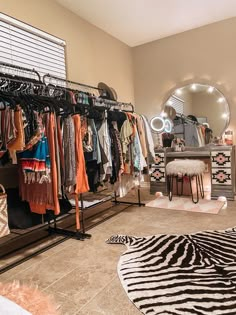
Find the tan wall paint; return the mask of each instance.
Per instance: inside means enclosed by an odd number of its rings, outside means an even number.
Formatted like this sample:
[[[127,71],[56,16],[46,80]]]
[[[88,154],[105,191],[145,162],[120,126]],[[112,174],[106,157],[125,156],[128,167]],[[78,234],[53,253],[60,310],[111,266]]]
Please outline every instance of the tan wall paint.
[[[183,86],[188,83],[195,82],[215,85],[226,97],[230,105],[231,117],[229,128],[234,128],[234,138],[236,134],[236,112],[235,108],[236,96],[236,81],[235,77],[236,73],[236,18],[233,18],[189,31],[150,43],[133,48],[134,62],[135,97],[136,107],[139,112],[146,113],[149,118],[159,113],[162,105],[168,97],[169,91],[179,86]]]
[[[191,93],[186,92],[188,91],[183,91],[181,95],[179,96],[178,97],[183,100],[184,100],[184,112],[183,112],[186,116],[192,113],[192,97]]]
[[[0,11],[61,38],[66,41],[68,79],[94,85],[101,81],[105,82],[116,89],[120,100],[134,102],[133,82],[135,86],[135,101],[137,110],[141,113],[145,113],[150,117],[159,113],[162,105],[167,98],[170,90],[186,83],[197,81],[214,85],[220,89],[227,98],[230,104],[231,115],[230,128],[236,128],[236,113],[233,109],[236,98],[236,82],[235,78],[236,60],[236,44],[235,40],[236,26],[236,18],[227,20],[189,31],[137,47],[132,49],[101,30],[95,27],[52,0],[0,0]],[[133,68],[132,56],[134,61]]]
[[[96,86],[101,81],[113,87],[117,92],[119,100],[127,102],[134,102],[133,79],[133,73],[132,52],[131,48],[99,29],[79,17],[52,0],[0,0],[0,11],[40,29],[65,40],[66,44],[68,79]]]
[[[192,114],[197,117],[207,117],[210,128],[213,130],[213,136],[220,136],[225,128],[226,123],[226,119],[222,118],[222,115],[228,111],[226,109],[228,105],[224,103],[221,103],[217,102],[219,95],[215,94],[209,94],[204,92],[200,92],[198,93],[191,93],[192,95]]]

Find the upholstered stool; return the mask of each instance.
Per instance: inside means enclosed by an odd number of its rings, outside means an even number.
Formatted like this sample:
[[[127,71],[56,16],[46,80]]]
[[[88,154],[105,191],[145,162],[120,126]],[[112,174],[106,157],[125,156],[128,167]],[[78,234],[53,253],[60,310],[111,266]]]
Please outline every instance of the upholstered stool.
[[[204,194],[202,174],[203,174],[205,169],[205,165],[203,161],[197,160],[183,159],[179,159],[170,162],[166,165],[166,169],[168,189],[169,198],[170,202],[172,200],[173,192],[173,184],[174,178],[176,179],[176,183],[177,195],[179,195],[178,190],[178,186],[179,180],[181,183],[181,192],[180,196],[183,192],[183,177],[186,176],[189,178],[190,189],[192,197],[192,201],[197,204],[199,200],[199,189],[200,191],[201,197],[204,198]],[[194,177],[195,177],[196,181],[196,199],[194,200],[193,192],[192,187],[192,182],[191,182]]]

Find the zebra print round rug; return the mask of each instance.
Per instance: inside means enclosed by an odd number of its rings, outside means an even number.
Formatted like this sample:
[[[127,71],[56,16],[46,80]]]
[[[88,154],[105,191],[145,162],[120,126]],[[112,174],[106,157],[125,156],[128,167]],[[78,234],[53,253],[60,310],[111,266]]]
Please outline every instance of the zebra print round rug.
[[[110,244],[125,244],[129,249],[121,255],[118,265],[118,273],[122,284],[129,298],[143,314],[154,315],[236,315],[236,228],[232,228],[224,231],[205,231],[187,235],[159,235],[144,237],[138,237],[119,235],[115,235],[106,241]]]

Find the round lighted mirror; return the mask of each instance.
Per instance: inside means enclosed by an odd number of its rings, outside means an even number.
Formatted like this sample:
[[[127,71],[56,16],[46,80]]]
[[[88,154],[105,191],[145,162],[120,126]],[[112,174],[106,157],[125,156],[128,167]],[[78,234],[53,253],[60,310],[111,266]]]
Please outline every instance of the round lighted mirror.
[[[172,120],[171,120],[167,118],[165,120],[165,126],[164,131],[167,133],[171,133],[172,132],[173,124]]]
[[[158,133],[160,133],[164,131],[165,127],[165,121],[162,117],[158,116],[156,116],[152,118],[150,122],[152,130]]]
[[[166,101],[164,105],[163,111],[168,113],[172,113],[169,108],[170,106],[174,108],[176,112],[176,117],[187,117],[192,120],[196,120],[197,123],[202,124],[206,123],[212,131],[213,137],[219,137],[223,134],[226,129],[229,122],[230,114],[228,102],[222,93],[218,89],[213,86],[202,84],[197,83],[193,83],[179,88],[173,91]],[[170,118],[173,120],[173,117]]]

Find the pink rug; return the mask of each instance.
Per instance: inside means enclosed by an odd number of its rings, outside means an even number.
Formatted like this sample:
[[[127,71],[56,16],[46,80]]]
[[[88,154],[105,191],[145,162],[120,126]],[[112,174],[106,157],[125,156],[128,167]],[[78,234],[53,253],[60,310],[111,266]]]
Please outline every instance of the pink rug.
[[[217,214],[223,206],[224,202],[216,200],[212,200],[200,199],[198,203],[194,204],[191,199],[191,197],[186,197],[188,198],[173,196],[172,202],[171,200],[170,202],[168,196],[163,196],[151,201],[146,204],[146,207],[151,207],[165,209],[177,210],[181,210],[195,212],[208,213],[213,214]]]
[[[48,296],[43,292],[42,292],[33,286],[29,286],[21,284],[17,281],[7,283],[0,283],[0,295],[15,303],[28,313],[34,315],[60,315],[59,309],[60,307],[56,305],[52,297]],[[13,315],[17,312],[11,313],[8,312],[3,314],[9,314]],[[26,314],[21,311],[16,314]],[[0,305],[0,314],[2,314],[1,309]]]

